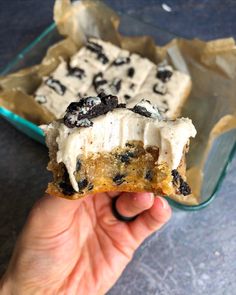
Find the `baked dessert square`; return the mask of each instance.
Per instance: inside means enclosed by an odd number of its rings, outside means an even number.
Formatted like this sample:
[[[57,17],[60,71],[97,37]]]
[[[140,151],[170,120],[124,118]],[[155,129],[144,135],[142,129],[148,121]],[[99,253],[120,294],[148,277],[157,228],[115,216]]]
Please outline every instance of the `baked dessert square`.
[[[76,100],[76,96],[59,80],[55,79],[54,78],[50,76],[50,77],[44,79],[44,80],[42,84],[37,90],[34,96],[35,100],[44,107],[52,113],[55,117],[55,118],[59,118],[63,116],[67,107],[69,103]]]
[[[158,109],[147,100],[140,101],[132,108],[128,108],[123,104],[119,104],[118,97],[101,93],[97,96],[82,98],[79,102],[75,102],[69,105],[63,119],[55,121],[46,127],[45,131],[51,159],[48,168],[53,172],[54,180],[48,187],[48,193],[62,197],[72,199],[80,198],[90,194],[109,191],[120,191],[135,192],[148,191],[163,196],[167,196],[187,204],[193,204],[197,202],[193,195],[185,177],[185,154],[188,150],[190,137],[195,137],[196,131],[190,119],[186,118],[181,118],[174,120],[164,120]]]
[[[62,61],[57,68],[51,75],[54,79],[61,81],[62,84],[74,94],[77,95],[83,95],[91,86],[93,77],[97,72],[97,68],[95,68],[92,64],[87,61],[83,59],[81,59],[79,63],[75,66],[76,65],[72,65],[72,62],[66,62],[62,60]]]
[[[109,42],[105,42],[99,39],[94,38],[90,38],[85,45],[85,46],[80,49],[79,52],[74,55],[71,60],[71,64],[72,66],[76,66],[80,64],[80,62],[81,58],[86,60],[98,69],[98,71],[103,71],[109,67],[109,66],[113,61],[119,55],[120,49],[120,48],[116,46]]]
[[[156,106],[164,113],[167,118],[175,118],[179,116],[181,112],[182,107],[186,100],[190,92],[191,88],[191,80],[189,75],[173,69],[170,65],[164,65],[162,64],[157,66],[153,66],[149,73],[147,77],[141,86],[139,90],[138,95],[129,100],[127,103],[129,107],[132,107],[143,98],[148,97],[152,104]]]
[[[119,55],[118,56],[111,64],[107,70],[107,74],[108,72],[111,79],[113,78],[122,77],[122,78],[131,82],[138,85],[141,85],[147,77],[150,71],[154,65],[151,61],[146,58],[134,53],[130,53],[129,51],[125,50],[121,50]]]
[[[114,77],[110,76],[109,68],[105,73],[100,72],[98,73],[94,76],[93,81],[91,86],[86,93],[86,95],[91,96],[96,96],[101,92],[110,93],[114,95],[118,95],[119,99],[120,102],[124,103],[128,100],[136,95],[138,91],[139,87],[140,86],[134,83],[129,80],[125,79],[120,75]]]

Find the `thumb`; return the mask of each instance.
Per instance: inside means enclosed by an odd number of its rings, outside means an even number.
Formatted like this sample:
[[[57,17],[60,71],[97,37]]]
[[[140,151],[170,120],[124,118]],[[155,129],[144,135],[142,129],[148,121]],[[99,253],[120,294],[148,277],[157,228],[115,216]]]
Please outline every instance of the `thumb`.
[[[136,239],[140,243],[150,235],[161,228],[163,225],[167,223],[171,216],[171,208],[168,203],[164,198],[160,197],[156,197],[151,208],[145,211],[141,214],[138,217],[134,222],[130,223],[130,227],[131,231]]]

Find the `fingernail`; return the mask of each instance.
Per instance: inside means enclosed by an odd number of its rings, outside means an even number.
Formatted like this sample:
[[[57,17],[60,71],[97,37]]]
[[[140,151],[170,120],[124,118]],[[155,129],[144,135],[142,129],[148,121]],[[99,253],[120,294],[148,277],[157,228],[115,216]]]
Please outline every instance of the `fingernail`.
[[[162,206],[162,207],[165,211],[168,207],[169,209],[169,204],[168,204],[167,200],[162,197],[158,197]]]

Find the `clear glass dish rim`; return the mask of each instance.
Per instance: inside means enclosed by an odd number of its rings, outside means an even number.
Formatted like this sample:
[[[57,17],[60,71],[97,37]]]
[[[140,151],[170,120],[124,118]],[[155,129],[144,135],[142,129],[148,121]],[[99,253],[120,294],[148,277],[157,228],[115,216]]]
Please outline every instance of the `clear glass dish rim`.
[[[215,188],[212,194],[203,202],[197,205],[185,205],[177,202],[171,199],[167,195],[166,197],[171,206],[177,209],[188,211],[197,211],[206,207],[214,200],[225,177],[227,170],[228,165],[230,164],[233,158],[236,153],[236,142],[231,151],[229,156],[216,184]],[[0,75],[6,75],[14,66],[19,60],[23,59],[26,54],[46,36],[52,31],[57,28],[55,22],[53,22],[37,37],[26,47],[10,62],[6,66],[1,72],[0,70]],[[4,116],[7,114],[16,119],[17,118],[19,122],[23,123],[29,128],[35,132],[43,138],[43,134],[41,129],[35,124],[0,106],[0,113]],[[138,20],[140,22],[147,25],[154,27],[164,33],[170,34],[174,37],[178,37],[177,35],[167,30],[162,29],[149,23]],[[133,16],[127,16],[131,18],[137,21]],[[124,13],[120,15],[125,15]]]

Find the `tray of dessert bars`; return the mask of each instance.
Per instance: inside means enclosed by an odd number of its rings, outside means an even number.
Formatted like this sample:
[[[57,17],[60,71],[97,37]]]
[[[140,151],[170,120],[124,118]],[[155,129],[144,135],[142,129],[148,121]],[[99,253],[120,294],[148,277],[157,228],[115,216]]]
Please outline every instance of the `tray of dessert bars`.
[[[207,42],[196,40],[184,40],[157,27],[149,25],[124,14],[118,15],[99,1],[81,1],[70,4],[66,1],[56,1],[54,12],[55,21],[39,36],[21,52],[1,71],[0,86],[0,114],[23,133],[44,144],[45,140],[44,132],[39,126],[63,117],[69,104],[84,97],[96,97],[102,92],[118,95],[120,109],[123,105],[137,113],[143,112],[160,117],[164,120],[174,120],[179,117],[191,118],[197,130],[197,136],[191,140],[190,150],[187,156],[187,180],[191,187],[195,198],[193,202],[181,202],[181,200],[169,200],[174,207],[185,210],[199,210],[213,201],[236,149],[235,141],[236,137],[236,101],[234,95],[236,89],[234,64],[236,64],[235,43],[232,38]],[[89,119],[75,120],[67,111],[66,124],[70,127],[93,124]],[[179,138],[185,137],[180,128]],[[66,14],[71,15],[69,19],[64,18]],[[157,111],[151,109],[154,103]]]

